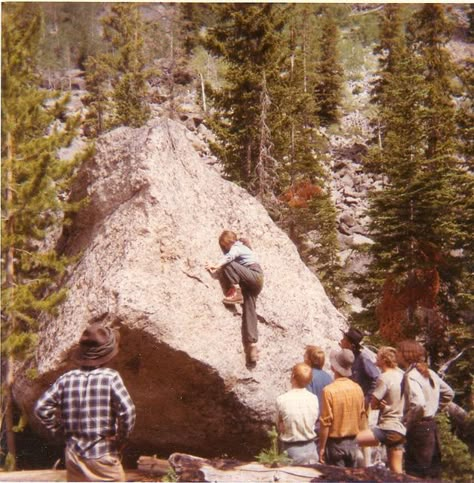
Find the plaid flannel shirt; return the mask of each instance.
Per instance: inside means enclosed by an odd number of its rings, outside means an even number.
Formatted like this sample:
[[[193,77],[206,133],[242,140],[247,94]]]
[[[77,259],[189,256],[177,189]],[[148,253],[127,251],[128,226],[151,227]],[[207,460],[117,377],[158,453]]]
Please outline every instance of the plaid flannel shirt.
[[[128,437],[135,423],[135,407],[125,386],[118,372],[109,368],[96,368],[90,369],[82,368],[67,372],[56,381],[43,395],[37,402],[35,410],[36,415],[48,430],[54,434],[63,431],[66,438],[66,446],[85,458],[99,458],[107,454],[117,454],[119,445]]]

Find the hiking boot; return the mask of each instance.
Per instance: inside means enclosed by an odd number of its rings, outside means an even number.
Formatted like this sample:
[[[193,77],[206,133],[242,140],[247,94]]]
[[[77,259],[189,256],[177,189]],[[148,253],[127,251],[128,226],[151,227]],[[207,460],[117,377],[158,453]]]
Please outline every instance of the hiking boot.
[[[247,352],[247,357],[248,363],[253,363],[253,364],[257,362],[259,357],[257,343],[252,343],[248,345]]]
[[[243,302],[243,298],[241,290],[241,289],[238,285],[237,287],[233,286],[228,291],[225,295],[223,302],[225,304],[242,304]]]

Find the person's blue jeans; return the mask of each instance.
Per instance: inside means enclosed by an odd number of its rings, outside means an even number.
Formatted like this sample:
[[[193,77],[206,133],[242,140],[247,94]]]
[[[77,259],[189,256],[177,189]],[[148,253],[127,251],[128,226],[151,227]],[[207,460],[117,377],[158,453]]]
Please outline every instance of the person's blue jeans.
[[[286,451],[288,455],[292,460],[292,465],[299,465],[314,464],[319,462],[319,459],[315,442],[313,441],[306,441],[308,442],[289,443],[281,442],[281,446],[282,450]]]

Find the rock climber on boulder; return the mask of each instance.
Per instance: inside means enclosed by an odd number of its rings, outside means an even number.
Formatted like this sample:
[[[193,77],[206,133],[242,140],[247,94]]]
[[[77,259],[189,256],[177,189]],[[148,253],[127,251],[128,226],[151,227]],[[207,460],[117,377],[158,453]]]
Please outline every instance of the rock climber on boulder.
[[[246,349],[248,363],[256,363],[258,359],[258,352],[257,348],[258,336],[256,305],[257,298],[263,287],[263,272],[254,253],[246,239],[238,239],[236,233],[224,229],[219,238],[219,244],[224,254],[217,265],[206,264],[207,271],[219,278],[225,294],[223,304],[243,304],[242,320],[243,336]]]

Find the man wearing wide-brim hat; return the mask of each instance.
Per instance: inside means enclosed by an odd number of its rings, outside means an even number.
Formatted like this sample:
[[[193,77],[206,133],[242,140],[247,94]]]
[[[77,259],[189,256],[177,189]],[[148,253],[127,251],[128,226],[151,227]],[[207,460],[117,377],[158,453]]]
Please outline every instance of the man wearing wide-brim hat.
[[[338,351],[333,350],[330,354],[331,369],[334,373],[335,380],[323,388],[320,421],[320,462],[336,466],[356,467],[357,449],[356,436],[366,425],[366,416],[363,391],[360,386],[350,379],[352,372],[352,365],[354,361],[354,354],[348,349],[342,349]]]
[[[68,481],[125,481],[125,475],[120,459],[120,450],[133,428],[135,421],[135,407],[119,373],[113,369],[103,367],[117,355],[119,348],[119,333],[111,328],[94,322],[83,332],[78,345],[73,352],[71,358],[80,367],[64,374],[48,389],[38,401],[35,408],[35,414],[47,429],[54,434],[63,434],[66,440],[65,458]]]
[[[369,407],[371,398],[376,386],[377,380],[381,373],[379,369],[371,359],[367,355],[366,351],[363,351],[362,342],[364,335],[361,331],[356,328],[350,327],[347,331],[343,331],[343,335],[339,345],[344,349],[348,349],[352,351],[354,355],[354,362],[352,366],[352,372],[351,379],[360,385],[363,391],[365,400],[366,408]]]

